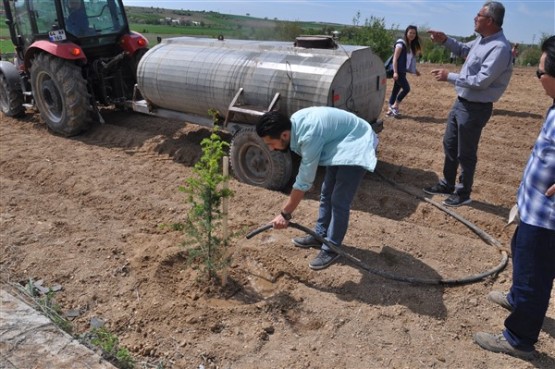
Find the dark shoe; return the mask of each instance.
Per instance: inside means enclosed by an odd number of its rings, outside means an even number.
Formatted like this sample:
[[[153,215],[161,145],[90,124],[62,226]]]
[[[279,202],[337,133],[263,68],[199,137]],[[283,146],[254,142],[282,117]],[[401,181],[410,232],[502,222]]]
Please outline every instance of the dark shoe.
[[[504,308],[510,311],[514,310],[513,309],[508,300],[506,294],[498,291],[491,291],[488,295],[488,300],[494,303],[499,305]]]
[[[453,194],[454,189],[439,183],[435,185],[430,187],[424,188],[423,191],[428,194],[433,195],[439,194],[442,195],[449,195]]]
[[[481,347],[492,352],[503,353],[524,359],[532,359],[534,351],[526,351],[520,350],[510,345],[505,338],[503,334],[496,335],[488,333],[483,332],[479,332],[474,335],[474,339],[477,344]]]
[[[314,237],[310,235],[308,235],[304,237],[297,237],[293,239],[292,240],[293,244],[298,247],[303,248],[312,248],[310,247],[320,248],[323,244],[320,242]]]
[[[321,250],[315,259],[314,259],[309,263],[309,267],[314,270],[320,270],[324,269],[328,267],[336,261],[340,256],[340,255],[330,251]]]
[[[458,207],[464,205],[469,204],[473,201],[467,196],[461,196],[455,193],[450,196],[445,200],[443,202],[444,205],[451,207]]]

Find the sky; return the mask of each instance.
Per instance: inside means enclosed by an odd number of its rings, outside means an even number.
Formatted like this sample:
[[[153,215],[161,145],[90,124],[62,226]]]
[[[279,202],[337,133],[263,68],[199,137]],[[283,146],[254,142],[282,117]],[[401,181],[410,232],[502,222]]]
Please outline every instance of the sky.
[[[248,14],[253,17],[293,21],[317,21],[353,25],[355,16],[360,12],[359,24],[363,25],[365,20],[372,16],[385,19],[386,28],[398,28],[403,30],[409,25],[442,31],[449,35],[458,36],[469,36],[473,34],[474,16],[481,8],[485,1],[460,0],[442,1],[406,0],[401,1],[395,0],[386,1],[364,0],[355,1],[327,0],[223,0],[216,1],[204,0],[187,1],[162,0],[123,0],[125,6],[140,6],[201,11],[214,11],[225,14],[244,15]],[[543,34],[555,35],[555,0],[507,1],[502,2],[506,9],[503,29],[508,40],[513,43],[538,44]]]

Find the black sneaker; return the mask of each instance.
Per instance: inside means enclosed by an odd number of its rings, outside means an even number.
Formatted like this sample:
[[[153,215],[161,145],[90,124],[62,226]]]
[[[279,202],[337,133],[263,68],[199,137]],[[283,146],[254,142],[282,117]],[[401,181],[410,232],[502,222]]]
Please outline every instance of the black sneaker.
[[[464,205],[470,204],[472,201],[469,196],[461,196],[455,193],[450,196],[445,200],[444,199],[443,203],[445,206],[454,207],[458,207]]]
[[[317,256],[309,263],[309,267],[314,270],[320,270],[324,269],[328,267],[336,261],[340,256],[340,255],[330,251],[321,250]]]
[[[454,189],[439,183],[435,185],[430,187],[424,188],[423,191],[428,194],[433,195],[439,194],[442,195],[449,195],[453,194]]]
[[[320,248],[323,244],[316,239],[316,238],[311,235],[308,235],[304,237],[297,237],[293,239],[292,238],[292,243],[296,246],[302,248],[309,248],[313,247],[316,248]]]

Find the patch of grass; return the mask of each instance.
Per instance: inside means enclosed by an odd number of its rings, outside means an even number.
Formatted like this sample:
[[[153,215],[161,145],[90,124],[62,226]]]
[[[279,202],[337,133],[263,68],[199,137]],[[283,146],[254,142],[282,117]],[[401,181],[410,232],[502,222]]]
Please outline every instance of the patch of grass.
[[[183,223],[177,223],[165,224],[166,223],[158,225],[159,229],[169,229],[173,231],[183,231],[185,228],[185,224]]]
[[[23,292],[34,301],[35,307],[39,310],[57,326],[61,329],[69,334],[72,334],[73,328],[72,324],[61,315],[63,315],[61,309],[54,299],[55,292],[49,289],[49,291],[41,296],[38,289],[36,288],[32,279],[30,279],[24,288],[18,286],[19,290]]]
[[[131,369],[135,368],[135,363],[133,358],[127,349],[119,345],[119,339],[112,333],[103,327],[101,328],[95,328],[86,334],[87,340],[91,344],[101,349],[103,354],[101,355],[120,369]]]
[[[4,57],[5,54],[11,54],[15,53],[15,49],[11,39],[7,38],[0,38],[0,52],[2,55],[2,60],[5,60]]]
[[[115,335],[103,328],[97,328],[85,333],[82,337],[74,337],[78,339],[83,343],[97,347],[102,350],[102,357],[109,361],[119,369],[135,369],[135,363],[133,358],[127,349],[119,345],[119,340]],[[73,326],[69,321],[64,318],[60,306],[55,303],[54,296],[55,292],[49,288],[48,292],[44,293],[44,288],[37,288],[35,280],[30,279],[25,286],[17,285],[18,290],[25,294],[35,303],[35,307],[39,310],[57,326],[67,333],[73,336]]]

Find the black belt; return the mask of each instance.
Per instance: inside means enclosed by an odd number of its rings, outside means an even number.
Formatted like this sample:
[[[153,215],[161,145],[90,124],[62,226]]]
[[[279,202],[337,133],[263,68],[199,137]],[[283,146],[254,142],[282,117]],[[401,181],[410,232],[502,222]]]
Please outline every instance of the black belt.
[[[493,104],[490,102],[476,102],[470,101],[462,97],[458,96],[458,100],[465,103],[478,104]]]

